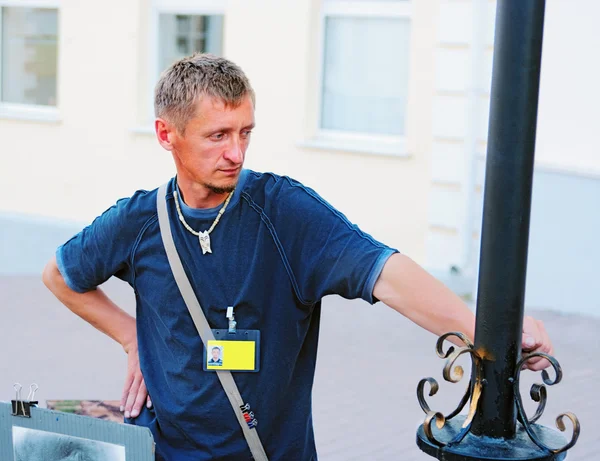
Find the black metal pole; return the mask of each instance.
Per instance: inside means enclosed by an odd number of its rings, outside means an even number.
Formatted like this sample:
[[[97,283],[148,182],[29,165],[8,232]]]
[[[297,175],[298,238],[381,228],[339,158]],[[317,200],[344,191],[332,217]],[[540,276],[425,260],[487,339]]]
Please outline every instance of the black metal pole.
[[[545,0],[499,0],[497,6],[496,27],[487,156],[475,340],[475,349],[483,351],[484,389],[472,428],[473,434],[509,438],[515,436],[516,420],[515,400],[511,379],[514,375],[521,351],[533,171],[545,4]]]
[[[432,397],[440,387],[434,378],[422,378],[417,387],[417,397],[426,417],[417,432],[417,444],[425,453],[445,461],[471,461],[484,459],[490,461],[562,461],[579,436],[581,426],[575,414],[568,412],[559,415],[555,422],[561,431],[565,431],[564,420],[569,418],[574,428],[569,442],[556,431],[536,424],[546,405],[546,390],[544,385],[534,384],[529,394],[539,405],[533,417],[528,416],[524,408],[519,385],[520,367],[534,356],[548,359],[556,374],[552,380],[546,372],[542,373],[544,384],[549,386],[559,383],[562,377],[562,370],[555,358],[537,351],[521,358],[521,349],[535,144],[545,4],[545,0],[498,0],[486,172],[475,339],[474,344],[461,332],[449,332],[439,338],[436,347],[438,356],[446,359],[443,376],[446,381],[459,382],[464,371],[454,363],[462,354],[470,354],[473,362],[472,381],[457,408],[447,415],[431,409],[425,396],[427,386]],[[444,341],[453,336],[464,346],[444,350]],[[468,415],[460,415],[467,401],[470,401]]]

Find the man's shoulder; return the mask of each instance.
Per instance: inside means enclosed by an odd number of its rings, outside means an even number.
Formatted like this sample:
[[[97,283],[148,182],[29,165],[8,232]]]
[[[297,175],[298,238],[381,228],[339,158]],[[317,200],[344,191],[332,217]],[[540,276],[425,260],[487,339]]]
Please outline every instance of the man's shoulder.
[[[250,192],[266,188],[267,187],[272,186],[278,183],[282,180],[283,176],[277,174],[272,172],[260,172],[252,170],[246,170],[244,185],[244,191]]]
[[[249,170],[244,185],[244,191],[247,197],[251,198],[257,203],[261,205],[275,204],[284,205],[288,205],[297,200],[305,198],[311,200],[315,198],[320,198],[316,192],[302,183],[298,180],[286,175],[281,175],[271,172],[258,172]]]
[[[113,226],[122,231],[126,229],[136,232],[140,231],[146,223],[157,219],[157,213],[156,200],[158,188],[150,190],[142,189],[136,190],[132,195],[118,199],[114,204],[100,215],[97,220],[109,222]]]
[[[273,172],[261,172],[253,170],[248,169],[245,182],[246,186],[250,187],[258,185],[263,185],[263,186],[280,184],[278,185],[293,184],[301,185],[300,181],[289,176],[284,174],[280,174]]]
[[[144,189],[139,189],[129,196],[118,199],[115,205],[116,206],[133,213],[137,212],[142,213],[148,212],[155,213],[157,212],[156,205],[156,200],[158,188],[150,190]]]

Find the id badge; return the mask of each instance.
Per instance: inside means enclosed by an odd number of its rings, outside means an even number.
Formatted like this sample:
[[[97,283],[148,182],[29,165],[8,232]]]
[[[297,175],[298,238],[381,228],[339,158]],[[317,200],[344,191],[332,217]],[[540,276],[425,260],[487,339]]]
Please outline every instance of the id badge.
[[[260,368],[260,330],[238,330],[231,332],[226,329],[212,329],[215,340],[209,340],[206,347],[204,348],[203,367],[204,371],[215,371],[258,372]]]

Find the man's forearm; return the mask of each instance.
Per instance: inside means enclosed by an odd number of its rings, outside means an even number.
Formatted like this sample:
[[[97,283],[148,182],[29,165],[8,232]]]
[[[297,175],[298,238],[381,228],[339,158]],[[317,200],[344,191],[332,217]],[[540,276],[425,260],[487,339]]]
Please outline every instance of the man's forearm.
[[[464,333],[473,341],[475,324],[475,317],[465,303],[454,293],[408,257],[400,254],[394,254],[387,262],[374,288],[374,296],[425,329],[439,336],[447,332],[456,331]]]
[[[75,292],[68,287],[58,269],[55,258],[46,265],[43,274],[43,282],[58,299],[73,312],[85,320],[93,326],[119,343],[128,352],[129,347],[137,344],[135,319],[120,308],[99,289],[84,293]]]

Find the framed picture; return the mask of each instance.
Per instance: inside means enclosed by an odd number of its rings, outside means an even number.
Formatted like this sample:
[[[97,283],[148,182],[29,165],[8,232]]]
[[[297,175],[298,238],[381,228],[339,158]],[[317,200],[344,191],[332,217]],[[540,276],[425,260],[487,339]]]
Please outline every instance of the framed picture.
[[[5,461],[30,461],[34,460],[55,461],[65,461],[75,459],[83,459],[91,461],[154,461],[154,443],[151,433],[147,428],[127,425],[110,421],[40,408],[31,408],[31,418],[12,416],[12,407],[10,403],[0,402],[0,460]]]

